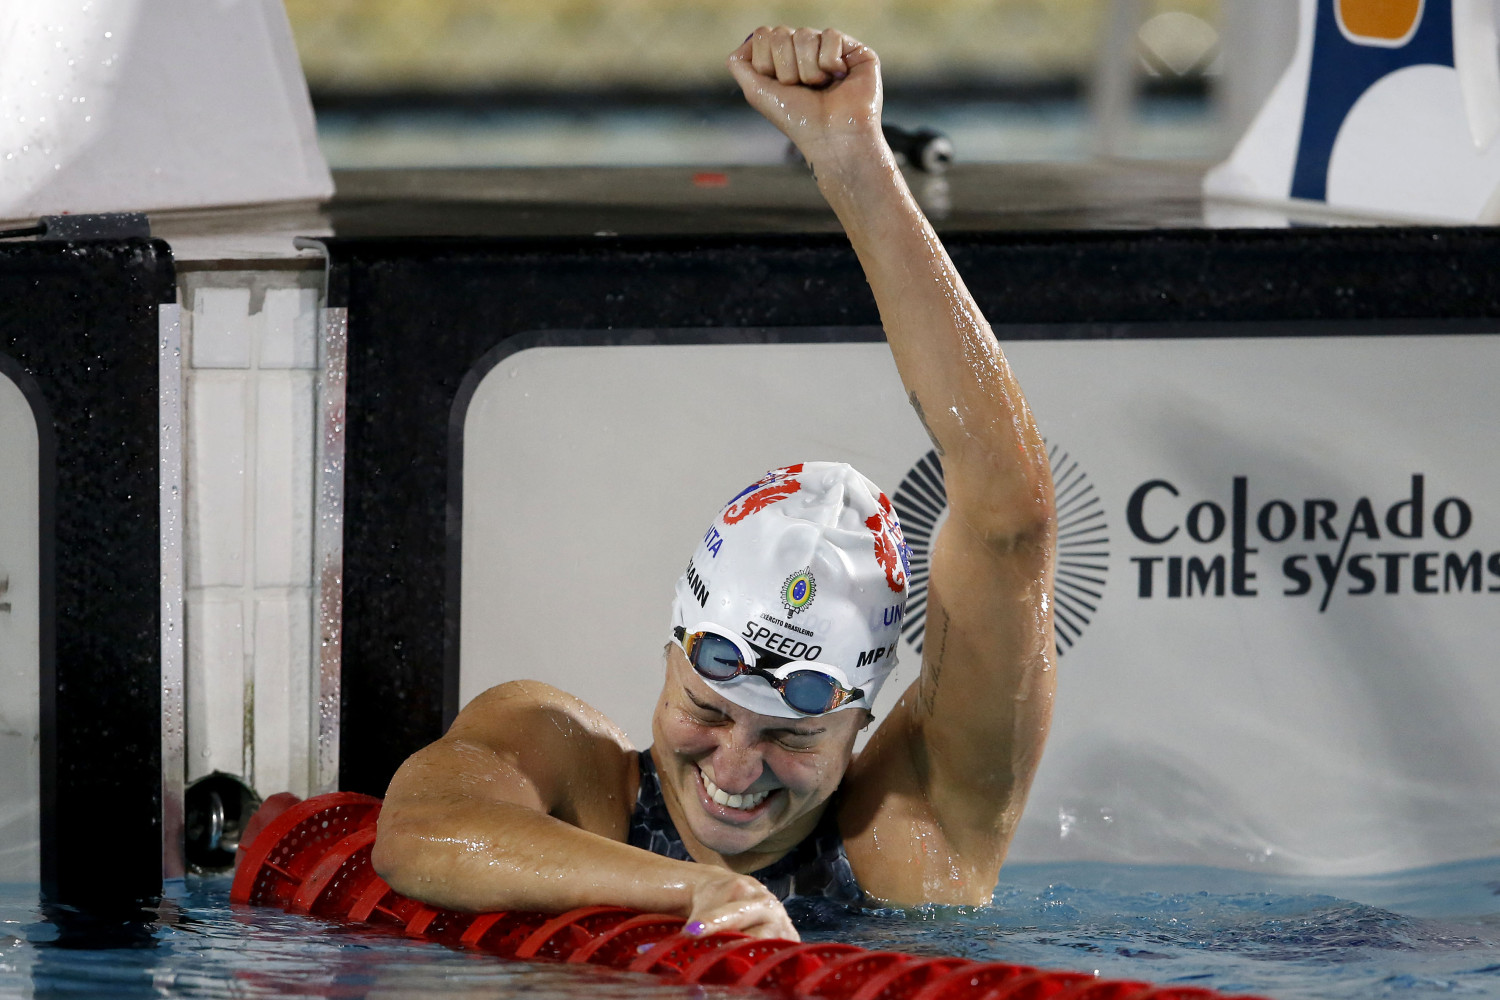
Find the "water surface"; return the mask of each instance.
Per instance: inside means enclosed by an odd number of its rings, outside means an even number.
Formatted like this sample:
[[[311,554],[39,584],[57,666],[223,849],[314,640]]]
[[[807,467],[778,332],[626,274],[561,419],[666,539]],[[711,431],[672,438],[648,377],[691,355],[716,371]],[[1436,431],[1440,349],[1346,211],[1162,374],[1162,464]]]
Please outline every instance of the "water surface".
[[[839,940],[869,948],[1010,962],[1165,983],[1180,983],[1283,999],[1500,995],[1500,858],[1370,878],[1309,879],[1195,868],[1134,867],[1115,864],[1015,865],[1007,867],[990,909],[940,908],[864,914],[804,912],[806,940]],[[653,978],[588,967],[519,963],[273,911],[228,906],[226,876],[178,883],[148,912],[99,919],[39,908],[34,886],[0,885],[0,997],[310,997],[519,997],[564,1000],[730,997],[745,994],[723,989],[679,986]]]

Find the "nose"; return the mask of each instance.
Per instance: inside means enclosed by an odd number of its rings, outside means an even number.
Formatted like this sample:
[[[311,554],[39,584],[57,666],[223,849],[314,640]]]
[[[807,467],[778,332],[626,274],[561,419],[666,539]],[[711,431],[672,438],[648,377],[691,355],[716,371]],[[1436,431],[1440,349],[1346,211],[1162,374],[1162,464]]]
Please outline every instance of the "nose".
[[[739,794],[748,790],[761,776],[765,769],[764,758],[754,740],[736,731],[739,727],[733,727],[721,740],[711,756],[713,781],[728,794]]]

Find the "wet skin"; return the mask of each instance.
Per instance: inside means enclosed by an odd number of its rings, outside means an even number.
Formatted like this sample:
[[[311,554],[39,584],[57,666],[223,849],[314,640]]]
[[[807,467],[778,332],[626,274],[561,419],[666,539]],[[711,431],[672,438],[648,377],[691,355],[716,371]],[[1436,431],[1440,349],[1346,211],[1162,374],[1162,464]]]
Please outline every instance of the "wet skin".
[[[749,103],[797,144],[861,262],[905,390],[943,459],[950,514],[930,549],[926,640],[919,677],[895,701],[856,758],[851,750],[866,713],[850,709],[813,720],[758,716],[714,694],[673,646],[653,722],[654,754],[671,818],[696,864],[645,853],[626,843],[639,777],[637,756],[624,732],[595,707],[538,681],[512,681],[479,695],[456,719],[447,736],[414,755],[393,778],[372,855],[374,867],[398,892],[461,910],[538,909],[554,912],[595,903],[685,915],[701,931],[736,930],[759,936],[796,938],[784,908],[749,873],[778,859],[814,829],[836,787],[839,828],[850,866],[864,894],[894,905],[988,903],[1043,749],[1055,687],[1051,589],[1057,525],[1047,447],[989,325],[908,189],[880,128],[882,86],[875,52],[836,31],[762,27],[730,56],[728,65]],[[737,806],[714,801],[748,794]]]
[[[750,872],[775,861],[811,833],[852,759],[855,739],[870,718],[863,709],[849,709],[814,718],[781,718],[756,714],[719,696],[694,671],[677,645],[668,646],[666,682],[653,717],[653,758],[657,766],[667,808],[690,854],[697,860],[722,863],[736,872]],[[718,803],[710,793],[713,786],[730,795],[766,795],[748,808]]]

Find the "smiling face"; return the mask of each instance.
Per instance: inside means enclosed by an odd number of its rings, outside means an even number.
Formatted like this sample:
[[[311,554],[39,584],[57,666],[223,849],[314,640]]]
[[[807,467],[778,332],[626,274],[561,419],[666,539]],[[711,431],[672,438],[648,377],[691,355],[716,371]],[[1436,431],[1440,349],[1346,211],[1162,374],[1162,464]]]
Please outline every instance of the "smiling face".
[[[654,753],[667,806],[689,851],[701,860],[707,851],[725,858],[735,870],[748,871],[764,866],[795,846],[815,828],[825,802],[838,786],[852,757],[855,738],[869,717],[862,709],[841,710],[818,717],[791,719],[756,714],[718,695],[697,675],[676,643],[668,646],[666,681],[653,718]]]

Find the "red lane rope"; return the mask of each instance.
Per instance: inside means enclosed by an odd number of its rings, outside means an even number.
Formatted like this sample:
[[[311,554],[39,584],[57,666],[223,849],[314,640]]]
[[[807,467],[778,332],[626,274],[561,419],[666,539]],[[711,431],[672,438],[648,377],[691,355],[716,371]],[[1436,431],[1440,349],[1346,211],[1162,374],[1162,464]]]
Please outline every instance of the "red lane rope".
[[[732,931],[696,936],[683,933],[685,918],[608,906],[581,907],[558,915],[521,911],[469,914],[433,907],[397,894],[375,872],[369,860],[381,801],[354,793],[333,793],[298,802],[284,794],[272,798],[250,822],[231,890],[233,903],[274,907],[328,919],[383,927],[391,931],[512,959],[593,964],[668,977],[689,983],[777,990],[797,997],[833,1000],[1264,1000],[1252,997],[1229,997],[1208,989],[1105,980],[1083,973],[1051,971],[1010,964],[872,951],[845,944],[756,939]]]

